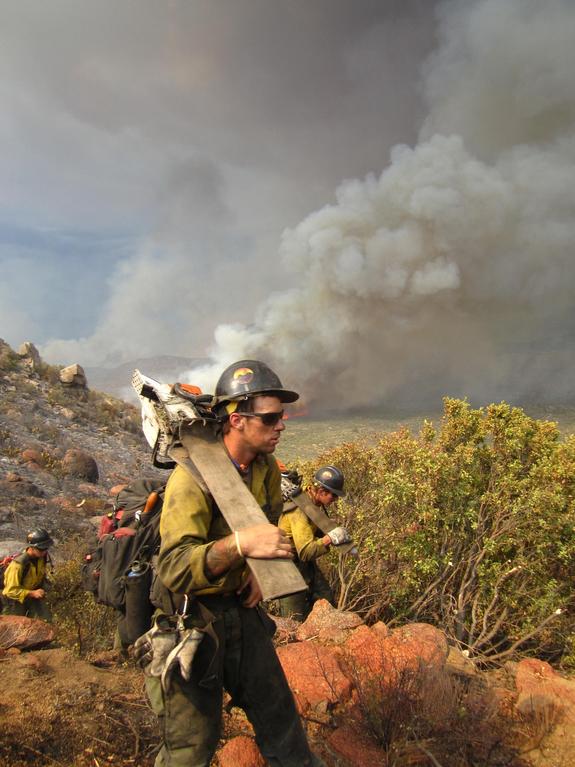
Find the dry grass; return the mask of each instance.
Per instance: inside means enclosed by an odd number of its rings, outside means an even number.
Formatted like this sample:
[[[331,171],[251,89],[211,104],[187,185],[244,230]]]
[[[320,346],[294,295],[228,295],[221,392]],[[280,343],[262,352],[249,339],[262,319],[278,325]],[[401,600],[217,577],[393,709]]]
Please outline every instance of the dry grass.
[[[479,678],[464,678],[451,675],[442,669],[432,668],[421,665],[398,670],[390,667],[385,673],[376,675],[354,674],[359,703],[369,734],[384,750],[387,758],[386,767],[406,767],[417,764],[439,767],[521,767],[516,724],[505,717],[488,685]],[[387,663],[393,664],[393,659],[387,659]]]

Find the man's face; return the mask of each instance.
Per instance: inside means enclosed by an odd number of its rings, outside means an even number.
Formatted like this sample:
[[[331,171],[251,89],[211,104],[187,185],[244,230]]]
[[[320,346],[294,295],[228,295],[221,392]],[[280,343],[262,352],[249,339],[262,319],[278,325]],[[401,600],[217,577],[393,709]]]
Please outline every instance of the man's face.
[[[30,552],[33,557],[38,559],[42,558],[46,558],[48,554],[48,550],[44,549],[40,549],[36,547],[32,546],[33,547],[28,547]]]
[[[253,398],[253,414],[238,414],[241,418],[241,430],[242,438],[246,446],[258,453],[273,453],[280,438],[281,433],[285,428],[285,422],[280,418],[274,425],[268,426],[256,414],[274,413],[279,414],[283,409],[283,405],[278,397],[264,395]]]
[[[320,486],[316,493],[316,498],[319,503],[324,506],[328,506],[336,500],[337,500],[337,496],[332,492]]]

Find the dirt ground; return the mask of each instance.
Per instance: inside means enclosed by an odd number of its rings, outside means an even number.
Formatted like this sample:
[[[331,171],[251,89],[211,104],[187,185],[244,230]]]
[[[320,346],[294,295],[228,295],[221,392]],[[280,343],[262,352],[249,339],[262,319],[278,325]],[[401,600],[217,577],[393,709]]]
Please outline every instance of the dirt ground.
[[[58,648],[10,654],[0,658],[0,767],[152,767],[159,741],[156,719],[147,705],[142,674],[129,663],[120,661],[113,652],[103,653],[91,662],[79,659],[67,649]],[[575,722],[573,717],[552,713],[524,723],[519,763],[528,767],[573,767],[575,763]],[[225,717],[225,739],[250,729],[241,713],[236,709]]]
[[[101,767],[112,764],[116,767],[146,767],[152,765],[158,740],[155,718],[146,703],[142,674],[125,664],[118,664],[111,655],[101,657],[98,666],[76,658],[66,649],[48,649],[0,658],[0,683],[3,693],[0,699],[0,767],[19,767],[25,765],[79,767]]]

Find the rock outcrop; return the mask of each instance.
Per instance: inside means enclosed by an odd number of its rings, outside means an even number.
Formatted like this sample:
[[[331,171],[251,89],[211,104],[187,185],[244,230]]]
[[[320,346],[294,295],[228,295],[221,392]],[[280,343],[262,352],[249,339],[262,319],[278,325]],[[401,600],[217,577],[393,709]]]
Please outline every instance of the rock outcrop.
[[[55,634],[53,627],[48,623],[42,620],[22,616],[0,615],[0,650],[7,650],[13,648],[20,650],[44,647],[54,640]]]
[[[26,341],[19,348],[17,353],[23,360],[27,366],[32,371],[38,371],[42,362],[39,352],[33,343]]]
[[[83,389],[87,389],[87,380],[85,372],[81,365],[77,364],[71,365],[61,369],[59,375],[60,382],[65,386]]]
[[[99,473],[98,466],[94,458],[84,451],[76,449],[70,449],[65,454],[62,460],[62,467],[65,474],[72,477],[93,483],[97,483],[99,479]]]

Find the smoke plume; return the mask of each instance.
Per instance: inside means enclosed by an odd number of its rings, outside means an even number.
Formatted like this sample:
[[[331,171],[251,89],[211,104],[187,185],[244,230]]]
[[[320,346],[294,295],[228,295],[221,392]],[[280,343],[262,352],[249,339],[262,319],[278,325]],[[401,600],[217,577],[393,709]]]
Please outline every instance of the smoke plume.
[[[297,288],[271,294],[258,310],[253,325],[223,324],[215,331],[214,366],[186,374],[209,391],[225,364],[245,357],[265,359],[276,369],[285,385],[297,389],[317,408],[343,409],[386,403],[419,405],[435,401],[443,394],[488,399],[555,401],[569,399],[575,367],[575,316],[572,310],[575,286],[575,5],[567,0],[482,0],[442,4],[438,18],[440,47],[427,62],[424,81],[428,110],[416,147],[396,146],[383,173],[341,183],[334,201],[282,234],[281,258],[297,279]]]

